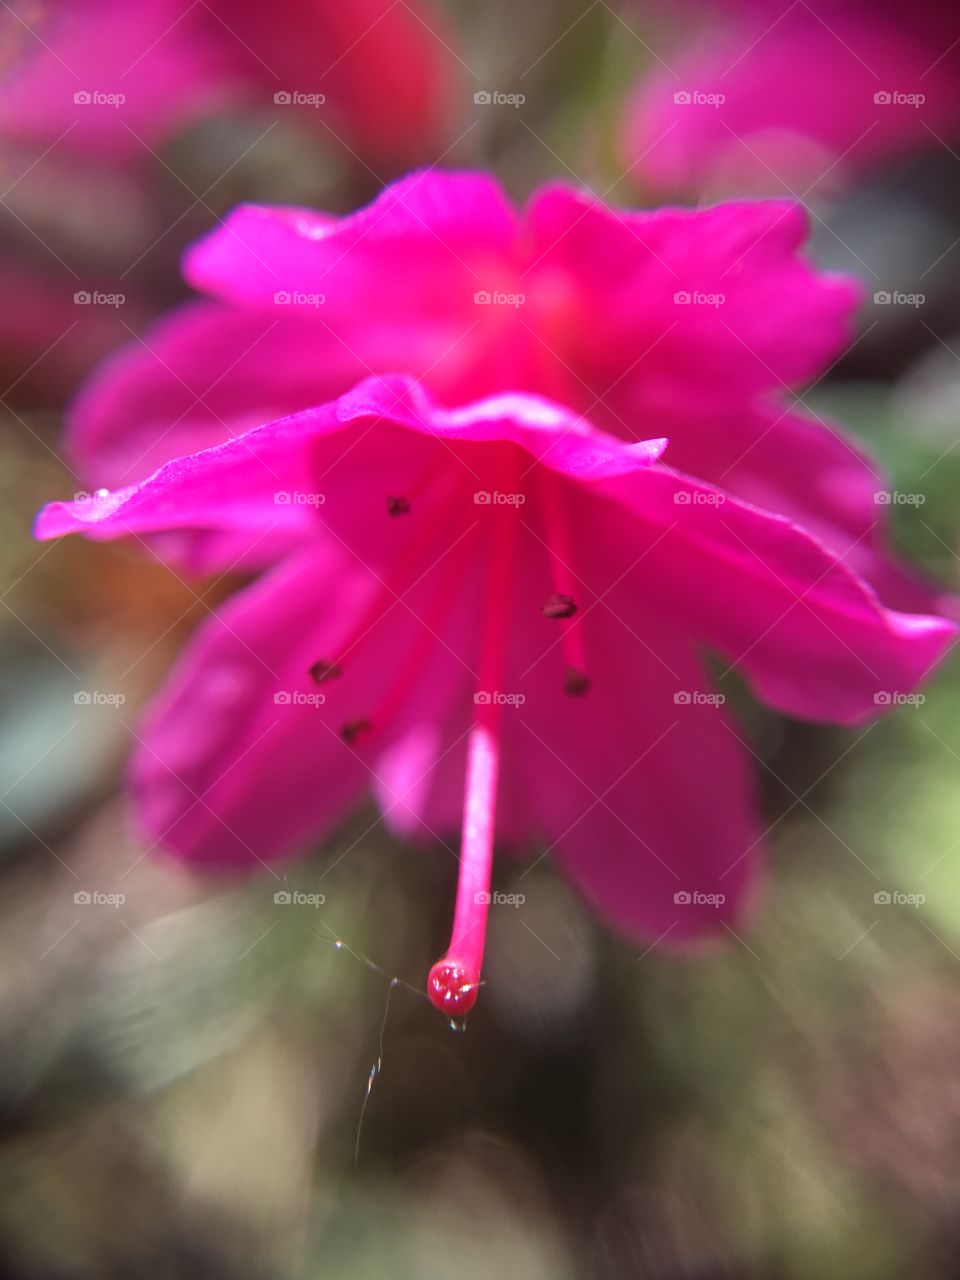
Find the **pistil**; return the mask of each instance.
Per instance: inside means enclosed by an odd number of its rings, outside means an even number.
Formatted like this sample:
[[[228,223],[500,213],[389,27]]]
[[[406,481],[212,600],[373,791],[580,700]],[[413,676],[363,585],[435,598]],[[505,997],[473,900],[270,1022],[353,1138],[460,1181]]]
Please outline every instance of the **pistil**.
[[[428,981],[428,995],[436,1007],[451,1018],[463,1017],[474,1005],[479,991],[489,905],[500,763],[503,704],[497,696],[503,679],[513,579],[514,544],[518,514],[513,507],[490,508],[489,516],[493,521],[479,676],[474,698],[475,718],[468,738],[459,876],[451,942],[445,955],[432,967]]]

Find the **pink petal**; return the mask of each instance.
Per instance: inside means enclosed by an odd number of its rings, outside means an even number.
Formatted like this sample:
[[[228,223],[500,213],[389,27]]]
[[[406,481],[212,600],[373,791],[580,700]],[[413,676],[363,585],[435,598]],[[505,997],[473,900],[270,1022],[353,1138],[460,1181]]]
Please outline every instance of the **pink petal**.
[[[752,507],[723,492],[655,466],[631,481],[606,481],[597,487],[630,510],[619,518],[610,512],[594,555],[609,562],[611,580],[629,583],[630,597],[656,609],[745,674],[758,696],[774,707],[801,718],[853,725],[877,714],[889,701],[883,695],[915,689],[955,640],[956,625],[942,617],[896,612],[883,606],[874,591],[846,565],[846,557],[833,552],[785,518]]]
[[[452,313],[474,315],[473,293],[489,286],[482,272],[496,272],[498,260],[511,249],[517,218],[496,183],[485,175],[422,171],[392,185],[363,210],[341,218],[296,208],[241,206],[223,224],[187,252],[184,265],[186,277],[196,288],[228,300],[273,308],[277,292],[291,295],[293,305],[314,306],[296,297],[325,297],[326,319],[358,312],[375,319],[383,311],[439,320]]]
[[[762,833],[749,756],[723,707],[712,704],[713,688],[684,638],[646,617],[643,631],[633,635],[610,609],[599,605],[583,623],[592,685],[583,697],[571,698],[549,684],[550,658],[541,663],[521,713],[517,735],[525,760],[525,783],[534,793],[540,829],[547,836],[546,847],[605,920],[631,937],[670,944],[721,930],[743,913],[746,892],[755,879],[762,850]]]
[[[248,868],[297,851],[307,840],[324,835],[351,810],[363,790],[377,783],[376,758],[435,723],[451,679],[442,657],[418,679],[398,689],[398,667],[404,654],[422,643],[425,591],[398,580],[387,587],[346,551],[335,564],[327,550],[304,552],[236,596],[200,627],[148,714],[133,769],[134,796],[142,822],[157,844],[197,863]],[[351,745],[343,740],[342,727],[397,699],[391,718]],[[317,685],[308,672],[317,661],[338,661],[341,673]],[[381,799],[387,814],[404,796],[381,785]],[[358,622],[372,609],[371,621],[358,629]]]
[[[779,391],[815,376],[850,340],[854,310],[862,291],[853,281],[817,271],[800,251],[808,236],[808,217],[799,205],[779,201],[733,202],[711,208],[631,213],[609,209],[588,193],[553,184],[539,191],[526,214],[535,241],[525,281],[565,279],[571,315],[590,314],[590,325],[572,324],[562,334],[564,357],[588,384],[595,398],[614,415],[624,400],[632,411],[618,430],[632,434],[638,421],[646,425],[663,402],[686,406],[693,415],[716,400],[767,389]]]

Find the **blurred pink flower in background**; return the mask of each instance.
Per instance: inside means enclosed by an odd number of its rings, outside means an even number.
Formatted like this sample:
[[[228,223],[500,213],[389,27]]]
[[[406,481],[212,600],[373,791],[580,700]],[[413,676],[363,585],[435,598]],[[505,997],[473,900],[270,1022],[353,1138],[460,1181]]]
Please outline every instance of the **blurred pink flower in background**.
[[[683,938],[716,926],[739,909],[762,838],[741,746],[697,655],[705,647],[721,655],[770,706],[809,719],[855,724],[883,709],[885,694],[913,689],[953,639],[953,624],[934,615],[941,602],[889,564],[880,532],[879,476],[833,428],[792,409],[785,392],[815,375],[844,341],[857,292],[847,281],[818,274],[798,253],[807,224],[796,206],[777,202],[641,214],[613,212],[585,193],[549,185],[519,215],[484,175],[416,174],[347,219],[287,208],[244,207],[187,255],[187,277],[218,300],[188,306],[104,367],[77,405],[70,443],[94,483],[125,486],[83,504],[54,504],[39,518],[38,535],[134,536],[197,566],[273,566],[201,628],[149,715],[133,773],[139,810],[152,839],[197,864],[253,867],[331,830],[371,786],[391,827],[408,836],[445,837],[463,814],[460,883],[451,949],[430,981],[437,1005],[461,1013],[476,999],[494,834],[515,845],[541,837],[607,920],[633,936]]]
[[[856,0],[836,0],[812,6],[802,2],[775,8],[748,0],[690,5],[700,23],[694,39],[681,30],[673,47],[664,48],[662,60],[638,85],[628,109],[624,153],[635,177],[659,193],[762,194],[830,192],[882,161],[956,137],[960,122],[960,15],[952,4],[910,5],[901,0],[870,4]]]
[[[247,0],[214,0],[206,4],[183,0],[54,0],[39,7],[29,5],[22,20],[9,11],[5,24],[9,40],[20,39],[0,92],[0,132],[6,143],[65,141],[68,147],[119,159],[146,158],[146,151],[197,118],[228,105],[247,105],[273,113],[279,105],[293,110],[332,141],[340,137],[371,159],[399,168],[416,156],[430,156],[448,132],[457,61],[445,23],[427,3],[388,3],[384,0],[279,0],[266,6]]]
[[[295,122],[326,151],[337,153],[360,173],[363,185],[439,155],[455,135],[458,58],[442,17],[426,2],[389,4],[382,0],[282,0],[266,7],[248,0],[136,0],[49,0],[0,9],[4,59],[0,96],[0,173],[3,178],[0,271],[5,291],[19,300],[3,325],[2,375],[22,391],[41,386],[49,399],[64,397],[104,351],[128,339],[145,312],[150,283],[131,273],[154,249],[172,247],[185,216],[200,208],[215,218],[211,181],[197,187],[178,173],[179,162],[162,151],[186,128],[222,112],[249,114],[265,123],[257,139],[223,160],[211,177],[218,180],[269,135],[271,119]],[[104,293],[124,294],[123,310],[97,305],[78,313],[72,297],[101,283]],[[160,191],[165,183],[184,207],[166,209]]]

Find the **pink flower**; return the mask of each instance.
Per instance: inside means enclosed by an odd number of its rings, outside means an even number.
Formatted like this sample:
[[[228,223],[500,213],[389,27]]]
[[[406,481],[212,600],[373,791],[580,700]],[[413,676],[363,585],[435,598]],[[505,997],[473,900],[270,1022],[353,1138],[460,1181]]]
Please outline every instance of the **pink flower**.
[[[579,411],[603,429],[626,439],[668,436],[672,465],[805,525],[874,584],[888,603],[911,610],[938,611],[937,594],[914,582],[893,563],[886,546],[884,511],[875,496],[888,487],[875,467],[835,425],[795,407],[793,390],[821,373],[849,341],[859,288],[850,280],[817,272],[801,255],[808,220],[799,205],[777,201],[733,203],[705,209],[630,213],[609,209],[588,193],[551,183],[518,215],[493,180],[482,175],[426,172],[394,184],[367,208],[344,219],[291,208],[242,207],[186,256],[186,275],[213,299],[185,306],[103,367],[73,408],[68,441],[75,463],[91,484],[127,485],[172,457],[193,452],[276,416],[330,400],[372,373],[413,373],[449,407],[502,390],[536,392]],[[210,535],[176,547],[196,569],[235,561],[237,539]],[[258,563],[274,557],[277,537],[258,542],[253,554]]]
[[[766,6],[744,0],[738,3],[690,5],[701,27],[697,37],[664,54],[663,64],[637,86],[627,117],[625,153],[635,176],[661,193],[766,194],[829,191],[884,160],[955,137],[960,126],[960,45],[960,30],[955,7],[944,4],[911,5],[899,0],[874,5],[856,0],[834,0],[815,9],[801,3],[774,13]]]
[[[698,657],[701,646],[720,653],[772,707],[806,718],[854,724],[875,714],[884,691],[913,689],[952,639],[953,626],[940,618],[890,612],[842,561],[792,523],[657,465],[664,441],[624,444],[564,407],[530,394],[501,394],[454,409],[442,409],[410,379],[369,380],[340,400],[281,419],[205,451],[167,463],[146,481],[90,503],[54,504],[39,517],[41,539],[78,530],[98,539],[205,527],[252,540],[284,532],[291,554],[202,626],[148,716],[132,772],[138,808],[152,839],[203,865],[252,865],[295,850],[340,822],[367,786],[373,787],[388,825],[403,836],[441,839],[454,828],[463,797],[459,888],[450,948],[430,974],[429,994],[439,1008],[458,1015],[473,1006],[480,978],[494,838],[523,847],[539,837],[610,924],[633,936],[679,941],[732,918],[750,884],[762,838],[745,751]]]
[[[930,594],[889,564],[877,535],[876,474],[832,429],[785,407],[785,390],[814,375],[843,340],[855,293],[847,282],[817,275],[797,253],[806,223],[797,208],[780,202],[638,215],[609,211],[585,194],[548,186],[519,217],[486,177],[418,174],[349,219],[287,209],[243,209],[187,256],[188,277],[220,300],[187,307],[102,372],[76,410],[71,442],[100,480],[126,486],[86,504],[53,504],[39,517],[38,536],[136,537],[200,565],[240,562],[269,569],[200,629],[148,716],[132,773],[139,812],[152,839],[198,865],[245,866],[288,854],[333,828],[371,785],[390,827],[406,836],[442,839],[461,822],[460,878],[451,947],[430,977],[433,1000],[451,1013],[469,1009],[479,984],[494,837],[516,847],[540,838],[600,912],[627,935],[679,941],[734,917],[752,880],[762,836],[740,735],[701,665],[701,649],[717,652],[770,705],[794,716],[853,725],[877,713],[886,694],[914,689],[954,636]]]
[[[327,140],[343,139],[371,159],[398,167],[433,153],[446,133],[456,69],[447,26],[426,2],[388,4],[385,0],[280,0],[266,7],[255,0],[135,0],[52,0],[35,15],[5,19],[11,49],[17,56],[0,92],[0,132],[8,142],[50,143],[115,159],[146,158],[149,151],[187,123],[226,105],[245,105],[271,113],[295,110]]]

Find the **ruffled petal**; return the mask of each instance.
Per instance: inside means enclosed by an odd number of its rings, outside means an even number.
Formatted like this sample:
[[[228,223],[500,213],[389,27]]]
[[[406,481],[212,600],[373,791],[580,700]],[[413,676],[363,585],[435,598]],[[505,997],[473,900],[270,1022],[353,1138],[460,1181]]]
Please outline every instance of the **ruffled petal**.
[[[542,188],[525,214],[533,242],[525,280],[558,299],[555,307],[570,314],[568,323],[559,326],[560,353],[603,406],[612,391],[611,411],[627,395],[635,412],[623,432],[632,435],[654,429],[657,405],[676,401],[694,412],[699,404],[709,408],[715,397],[783,389],[811,378],[849,342],[860,288],[853,280],[820,272],[800,253],[808,234],[808,218],[800,204],[782,201],[732,202],[710,208],[632,213],[610,209],[588,193],[557,184]],[[589,326],[578,322],[583,313],[590,316]]]

